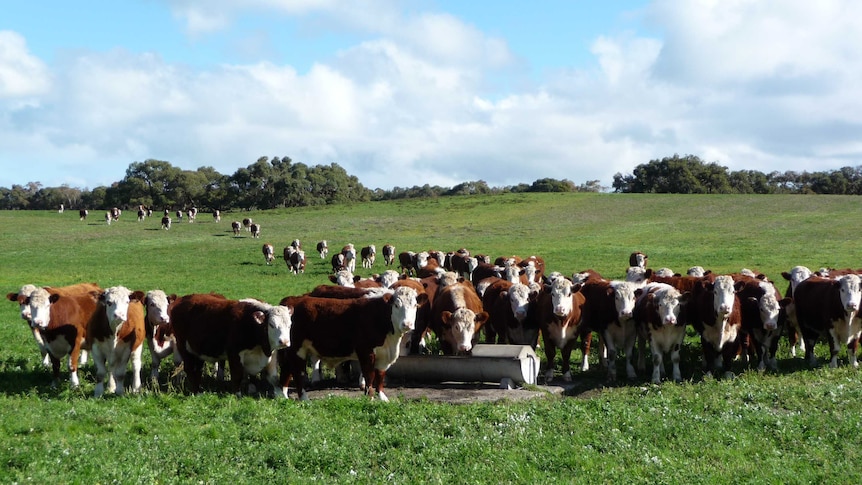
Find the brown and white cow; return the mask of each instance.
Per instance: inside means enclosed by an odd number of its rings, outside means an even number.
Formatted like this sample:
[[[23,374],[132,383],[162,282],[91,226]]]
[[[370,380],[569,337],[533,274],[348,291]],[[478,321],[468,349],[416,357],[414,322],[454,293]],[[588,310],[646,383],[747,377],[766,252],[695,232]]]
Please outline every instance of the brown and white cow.
[[[403,274],[410,276],[415,276],[417,270],[416,253],[412,251],[406,251],[398,254],[399,263],[399,267]]]
[[[355,247],[352,243],[349,243],[342,248],[341,253],[344,258],[344,267],[350,271],[351,273],[355,273],[356,261],[357,254]]]
[[[256,223],[252,223],[249,227],[249,229],[253,238],[260,238],[261,229],[260,224]]]
[[[634,369],[631,363],[631,356],[636,333],[635,325],[632,319],[638,285],[631,282],[621,281],[609,281],[592,277],[588,277],[583,283],[581,290],[585,298],[582,316],[585,329],[590,332],[596,332],[600,338],[600,342],[604,347],[608,357],[602,357],[603,364],[607,365],[608,379],[613,382],[616,378],[616,370],[619,347],[625,349],[627,376],[634,379]],[[588,368],[585,354],[584,371]]]
[[[534,318],[528,318],[530,307],[536,300],[540,289],[538,285],[529,286],[500,279],[490,284],[482,295],[483,306],[490,315],[485,327],[485,343],[501,343],[508,344],[529,345],[535,349],[538,342],[539,324]]]
[[[231,224],[232,230],[235,237],[239,237],[242,227],[241,222],[237,221],[233,221]]]
[[[143,208],[139,208],[137,212],[137,220],[138,222],[142,222],[145,220],[146,216],[146,212]]]
[[[648,263],[648,256],[640,251],[636,251],[631,253],[629,259],[629,267],[639,267],[645,269]]]
[[[395,256],[396,256],[395,252],[395,248],[392,244],[387,244],[382,247],[382,253],[384,261],[384,265],[388,267],[394,264]]]
[[[88,215],[88,210],[84,209],[80,209],[79,212],[79,218],[81,221],[85,221]]]
[[[765,370],[768,366],[770,370],[777,371],[776,353],[780,336],[784,331],[786,316],[785,309],[791,303],[791,298],[782,298],[772,282],[762,280],[755,277],[734,276],[735,286],[741,307],[742,330],[747,336],[743,344],[754,348],[758,361],[758,370]]]
[[[805,347],[804,340],[800,338],[801,332],[796,315],[795,303],[792,300],[786,309],[788,321],[788,338],[790,346],[790,353],[795,358],[797,354],[797,344],[802,352],[805,353]],[[782,277],[790,282],[784,296],[792,299],[794,292],[799,283],[811,277],[813,273],[808,267],[802,266],[795,266],[788,272],[782,272]]]
[[[251,230],[251,226],[253,222],[252,218],[243,218],[242,223],[243,226],[246,230],[250,232]]]
[[[212,216],[213,214],[213,219],[215,223],[219,223],[221,219],[221,215],[220,210],[217,209],[213,211]]]
[[[369,269],[373,267],[376,257],[376,246],[372,244],[364,247],[360,249],[360,254],[362,261],[362,268]]]
[[[203,362],[217,362],[227,358],[230,367],[232,392],[239,393],[245,376],[255,376],[265,370],[270,384],[275,384],[277,365],[274,352],[289,345],[291,341],[291,310],[282,306],[274,306],[255,300],[229,300],[218,295],[202,294],[193,294],[178,298],[169,311],[178,350],[182,357],[190,392],[196,393],[200,392]]]
[[[582,323],[582,312],[585,301],[585,297],[580,291],[582,284],[575,284],[563,277],[557,277],[546,283],[543,290],[538,297],[535,307],[542,336],[547,365],[545,376],[546,383],[554,379],[556,354],[557,348],[561,350],[563,379],[568,382],[572,380],[572,375],[570,367],[571,354],[579,338],[589,348],[587,343],[590,337],[590,333]]]
[[[31,321],[40,331],[51,360],[54,386],[59,384],[60,360],[69,355],[70,383],[74,388],[80,384],[77,372],[83,345],[86,339],[88,323],[98,309],[97,300],[101,290],[86,292],[50,291],[44,288],[39,288],[32,292],[25,302],[30,308]]]
[[[287,386],[292,375],[300,399],[306,400],[307,358],[314,357],[333,367],[339,363],[358,359],[367,385],[366,394],[373,397],[375,390],[381,401],[388,401],[383,389],[386,370],[395,362],[399,355],[401,339],[406,332],[414,328],[417,310],[427,297],[419,294],[412,288],[402,287],[383,293],[379,296],[351,299],[316,298],[307,296],[290,297],[282,301],[292,310],[291,346],[279,351],[282,393],[287,398]]]
[[[132,392],[139,392],[141,387],[142,350],[145,337],[144,307],[141,301],[144,297],[144,293],[140,291],[133,292],[122,286],[107,288],[99,297],[99,307],[87,327],[86,344],[90,349],[96,369],[96,381],[94,397],[101,397],[105,390],[105,380],[108,379],[107,391],[123,396],[125,390],[124,379],[130,359],[132,366]]]
[[[143,302],[146,310],[145,319],[145,329],[151,360],[151,380],[158,382],[161,363],[165,358],[172,356],[174,365],[178,366],[182,361],[179,351],[176,347],[169,312],[170,306],[178,296],[174,294],[168,295],[162,290],[149,290],[146,295]]]
[[[266,265],[271,265],[274,259],[274,248],[272,244],[268,243],[264,243],[262,246],[262,253],[264,257]]]
[[[188,222],[191,223],[195,222],[196,216],[199,210],[195,207],[191,207],[187,212]]]
[[[662,376],[665,372],[664,361],[664,355],[670,353],[672,365],[672,378],[676,383],[682,380],[680,365],[680,351],[686,332],[686,324],[687,312],[685,308],[690,299],[690,292],[682,293],[671,285],[660,283],[649,283],[639,291],[633,315],[638,333],[649,343],[653,366],[651,380],[654,384],[659,384]]]
[[[838,354],[842,345],[846,345],[850,366],[859,367],[856,356],[862,325],[862,321],[859,317],[860,301],[862,290],[859,276],[855,274],[847,274],[834,279],[813,276],[800,282],[796,287],[793,298],[797,318],[805,343],[805,356],[810,366],[816,365],[817,361],[814,351],[814,346],[819,337],[825,337],[830,347],[830,367],[838,367]]]
[[[284,250],[284,258],[289,270],[295,274],[304,273],[306,262],[305,252],[300,249],[296,249],[292,246],[287,246]]]
[[[705,371],[710,374],[723,369],[726,378],[733,377],[731,365],[739,352],[743,340],[740,304],[733,278],[729,275],[718,275],[711,281],[704,279],[692,288],[689,317],[692,325],[701,337],[701,340]]]
[[[326,240],[322,240],[317,243],[316,248],[316,249],[319,254],[321,259],[325,259],[328,253],[328,244]]]
[[[484,309],[482,301],[469,281],[462,281],[440,287],[435,295],[428,324],[429,328],[438,337],[443,355],[469,354],[472,350],[481,328],[488,319],[489,315]]]
[[[172,222],[171,217],[166,215],[162,217],[161,221],[161,225],[162,229],[167,230],[169,230],[171,226]]]

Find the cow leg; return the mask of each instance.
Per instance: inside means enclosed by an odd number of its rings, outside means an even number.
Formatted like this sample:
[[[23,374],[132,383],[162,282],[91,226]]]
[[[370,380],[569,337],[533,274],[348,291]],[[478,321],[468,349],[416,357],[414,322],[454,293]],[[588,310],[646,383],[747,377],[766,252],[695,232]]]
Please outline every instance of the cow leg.
[[[242,383],[246,375],[246,373],[240,357],[238,353],[234,352],[228,356],[230,371],[230,387],[232,392],[239,396],[241,395]]]
[[[582,345],[582,366],[581,370],[585,372],[589,370],[589,356],[592,339],[592,332],[588,330],[580,331],[581,335]]]
[[[130,355],[130,353],[123,352],[121,353],[115,350],[111,364],[111,372],[115,385],[114,393],[119,396],[125,394],[125,386],[124,381]]]
[[[552,381],[554,377],[556,350],[556,346],[551,343],[550,338],[547,334],[547,332],[543,332],[543,338],[544,350],[546,357],[547,367],[545,373],[545,379],[546,383]]]
[[[158,351],[156,348],[156,344],[153,339],[149,339],[148,342],[150,351],[151,359],[151,367],[150,378],[153,383],[156,384],[158,383],[160,367],[162,359],[162,355]]]
[[[321,362],[320,358],[316,356],[312,356],[310,360],[311,360],[312,373],[311,380],[311,385],[313,386],[319,383],[323,380],[321,366]]]
[[[297,394],[299,400],[305,401],[309,399],[307,392],[305,388],[307,379],[307,372],[306,357],[298,355],[295,350],[289,348],[284,351],[284,354],[279,356],[281,372],[280,380],[281,378],[282,396],[288,397],[288,385],[292,376],[294,380]]]
[[[105,382],[107,371],[106,361],[105,357],[102,353],[98,344],[94,345],[92,350],[93,356],[93,361],[96,368],[96,383],[94,391],[94,397],[99,398],[104,394]]]
[[[859,366],[857,359],[857,355],[858,341],[859,336],[857,335],[852,337],[850,341],[847,345],[847,349],[849,364],[854,368],[858,368]]]
[[[184,353],[183,359],[185,372],[187,377],[189,390],[192,394],[196,394],[200,392],[202,377],[204,362],[196,356],[189,353]]]
[[[634,367],[632,363],[632,354],[634,349],[635,339],[635,335],[630,335],[632,336],[627,336],[624,344],[625,360],[624,358],[626,369],[627,379],[632,380],[636,379],[637,375]]]
[[[139,345],[131,354],[132,368],[132,392],[137,393],[140,391],[142,384],[141,372],[142,368],[142,356],[143,346]]]
[[[561,370],[563,377],[564,382],[572,382],[571,363],[571,355],[577,342],[574,338],[566,343],[561,350],[562,367]]]
[[[375,369],[374,376],[374,387],[376,390],[377,394],[382,402],[388,402],[389,400],[383,390],[384,383],[386,371],[379,369]]]
[[[651,349],[653,366],[652,377],[652,383],[656,384],[660,384],[661,380],[661,376],[663,365],[663,354],[654,340],[651,344]]]
[[[616,365],[618,351],[617,350],[615,344],[608,331],[606,330],[601,335],[600,341],[604,341],[604,345],[607,355],[605,360],[605,364],[607,367],[607,378],[609,382],[615,382],[617,377],[617,363]]]
[[[740,347],[740,342],[727,342],[722,350],[722,368],[724,371],[724,378],[730,379],[734,378],[734,374],[732,370],[732,364],[735,357],[739,353]]]
[[[680,351],[681,345],[677,343],[673,345],[671,352],[672,370],[672,377],[674,381],[678,383],[682,381],[681,375],[680,364]]]

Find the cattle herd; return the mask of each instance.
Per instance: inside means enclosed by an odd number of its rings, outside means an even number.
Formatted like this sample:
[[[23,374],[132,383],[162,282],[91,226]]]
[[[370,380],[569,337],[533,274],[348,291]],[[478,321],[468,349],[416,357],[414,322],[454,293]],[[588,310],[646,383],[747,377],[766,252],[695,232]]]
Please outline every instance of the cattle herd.
[[[384,390],[386,371],[402,354],[428,353],[431,347],[446,355],[469,355],[475,343],[528,345],[545,351],[544,380],[572,380],[571,353],[578,348],[581,371],[589,368],[588,357],[594,334],[598,337],[600,361],[609,382],[617,381],[618,357],[630,381],[641,376],[657,384],[664,378],[681,381],[680,350],[688,327],[699,334],[704,372],[730,378],[735,361],[760,370],[777,371],[776,352],[780,338],[787,338],[792,356],[800,347],[809,365],[817,365],[814,348],[819,339],[828,342],[831,367],[837,366],[840,349],[846,345],[849,364],[857,368],[856,351],[862,329],[860,272],[855,270],[811,270],[801,265],[781,274],[788,283],[784,294],[764,275],[745,269],[733,274],[715,274],[696,265],[683,275],[647,267],[648,258],[642,252],[631,253],[625,279],[611,281],[591,269],[568,276],[546,271],[544,260],[537,256],[492,258],[462,249],[455,251],[396,252],[390,244],[382,246],[384,271],[367,279],[354,275],[357,256],[366,270],[375,267],[376,248],[373,244],[358,250],[350,243],[331,257],[331,284],[320,285],[307,294],[284,297],[276,306],[256,299],[233,300],[217,294],[170,295],[161,290],[131,290],[121,286],[104,289],[94,282],[61,287],[23,286],[6,298],[18,304],[47,366],[51,367],[55,385],[59,383],[61,362],[68,362],[71,386],[79,385],[77,370],[90,353],[95,366],[95,395],[124,392],[129,361],[132,368],[131,391],[141,389],[142,351],[146,344],[152,359],[150,378],[158,382],[162,360],[169,358],[185,373],[188,392],[204,391],[202,377],[207,362],[215,366],[219,380],[229,368],[231,392],[265,392],[287,398],[290,386],[301,400],[307,398],[308,368],[314,369],[310,381],[319,381],[321,364],[340,370],[347,363],[359,363],[360,385],[368,395],[387,400]],[[303,273],[307,261],[299,240],[294,240],[282,253],[291,273]],[[264,243],[263,254],[267,265],[274,260],[274,247]],[[315,248],[324,261],[330,252],[326,240]],[[556,369],[556,351],[560,350],[562,369]],[[255,224],[249,219],[242,224],[253,233]],[[670,373],[664,362],[670,356]]]

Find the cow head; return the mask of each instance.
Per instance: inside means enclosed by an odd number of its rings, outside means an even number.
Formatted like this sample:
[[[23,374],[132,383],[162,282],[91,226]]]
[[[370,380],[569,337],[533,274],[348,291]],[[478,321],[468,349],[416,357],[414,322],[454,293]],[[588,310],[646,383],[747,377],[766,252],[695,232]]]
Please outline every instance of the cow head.
[[[735,286],[732,277],[728,275],[721,275],[716,277],[712,283],[707,283],[707,287],[713,294],[714,311],[720,316],[724,316],[732,312],[734,308],[735,298]]]
[[[397,335],[401,335],[415,328],[416,316],[418,308],[427,301],[427,294],[418,294],[416,290],[412,288],[402,286],[395,289],[389,301],[391,308],[391,321],[393,332]]]
[[[688,292],[682,293],[670,286],[666,286],[650,292],[646,297],[652,299],[658,313],[659,319],[662,325],[673,325],[677,326],[685,324],[682,308],[688,301],[690,295]]]
[[[385,288],[390,288],[400,279],[400,275],[397,271],[391,270],[386,270],[381,274],[374,278],[379,283]]]
[[[790,287],[790,293],[795,292],[797,286],[800,282],[805,280],[812,276],[812,271],[808,268],[804,266],[795,266],[788,272],[782,272],[782,277],[789,281]]]
[[[611,284],[614,289],[614,301],[618,320],[623,321],[632,318],[636,299],[635,291],[639,288],[637,284],[628,281],[623,282],[615,282]]]
[[[129,304],[132,300],[136,300],[140,301],[144,299],[144,294],[140,291],[133,292],[127,288],[122,286],[117,286],[106,289],[99,297],[99,301],[105,306],[106,314],[111,329],[115,331],[124,322],[128,319]]]
[[[488,312],[475,313],[471,310],[462,307],[453,312],[446,311],[442,312],[442,321],[446,339],[452,344],[454,349],[459,353],[468,352],[472,350],[472,342],[475,335],[488,318]]]
[[[353,275],[353,273],[346,269],[342,269],[335,274],[330,276],[330,280],[334,283],[341,286],[348,287],[355,287],[354,283],[358,280],[358,277]]]
[[[428,264],[428,260],[430,256],[428,252],[423,251],[415,255],[415,268],[420,269],[425,268]]]
[[[519,283],[515,283],[505,292],[501,292],[501,295],[505,295],[508,299],[511,307],[512,313],[518,322],[521,323],[526,319],[531,301],[538,295],[538,287],[532,287]]]
[[[18,293],[8,293],[6,298],[10,301],[17,302],[19,306],[21,318],[27,321],[32,327],[30,306],[25,303],[27,299],[37,288],[35,285],[28,284],[21,287]]]
[[[265,310],[256,310],[253,314],[254,321],[260,325],[266,325],[270,349],[272,351],[288,347],[291,343],[290,338],[290,334],[292,322],[292,312],[287,306],[271,306],[263,303]]]
[[[31,326],[43,329],[47,328],[50,322],[50,308],[51,304],[59,300],[60,296],[56,294],[51,294],[43,288],[36,288],[25,301],[29,308]]]
[[[165,325],[170,323],[169,307],[172,302],[176,300],[177,296],[173,294],[169,296],[163,290],[152,290],[147,292],[144,301],[146,309],[146,317],[148,322],[154,326]]]
[[[764,294],[758,299],[754,297],[749,298],[757,303],[761,320],[763,326],[763,330],[769,331],[776,330],[778,327],[781,309],[785,308],[792,300],[789,298],[778,299],[774,286],[768,282],[761,282],[760,287]]]
[[[572,295],[580,289],[581,285],[572,283],[569,279],[559,277],[552,280],[545,288],[551,296],[552,308],[554,314],[558,317],[564,318],[570,314],[573,309],[573,304]]]
[[[855,274],[847,274],[836,279],[838,286],[842,305],[846,312],[858,312],[860,304],[860,298],[862,298],[862,289],[860,289],[860,277]]]

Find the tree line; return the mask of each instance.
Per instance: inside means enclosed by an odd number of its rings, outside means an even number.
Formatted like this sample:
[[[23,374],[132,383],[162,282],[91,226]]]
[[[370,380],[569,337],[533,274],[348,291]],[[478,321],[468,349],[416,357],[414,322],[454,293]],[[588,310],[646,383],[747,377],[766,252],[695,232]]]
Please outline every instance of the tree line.
[[[594,179],[578,185],[567,179],[540,178],[530,184],[522,183],[514,186],[492,187],[482,180],[463,182],[453,187],[430,186],[394,187],[390,190],[368,189],[336,163],[310,166],[293,161],[288,157],[260,157],[255,163],[239,169],[232,175],[223,175],[211,167],[201,167],[196,170],[183,170],[166,161],[150,159],[130,164],[123,179],[108,186],[100,186],[90,190],[70,187],[43,187],[39,181],[0,189],[0,210],[56,210],[61,204],[66,208],[106,209],[111,207],[130,208],[142,205],[156,209],[180,209],[195,207],[202,209],[247,210],[310,206],[365,201],[522,192],[600,192],[609,190]],[[862,195],[862,166],[822,172],[775,171],[768,174],[753,170],[730,171],[716,162],[707,163],[693,155],[675,155],[636,166],[631,174],[615,173],[611,189],[618,193],[673,193],[696,194],[706,193],[741,194],[837,194]]]
[[[775,171],[767,174],[754,170],[730,171],[716,162],[706,163],[696,156],[692,155],[681,156],[675,155],[636,166],[631,174],[615,173],[612,185],[614,192],[623,193],[737,194],[817,194],[862,195],[862,166],[841,168],[837,170],[815,172]]]
[[[69,209],[135,208],[141,205],[158,210],[196,207],[200,209],[247,210],[310,206],[378,200],[510,192],[549,192],[600,191],[605,189],[595,180],[577,186],[569,180],[541,179],[529,184],[500,188],[491,188],[483,181],[465,182],[451,188],[427,185],[408,188],[395,187],[390,190],[368,189],[336,163],[311,166],[293,161],[288,157],[261,157],[254,163],[228,176],[221,174],[212,167],[201,167],[196,170],[183,170],[165,161],[151,159],[130,164],[123,179],[108,187],[102,186],[90,190],[68,187],[44,187],[38,182],[31,182],[25,185],[14,185],[10,188],[0,187],[0,210],[56,210],[62,205]]]

